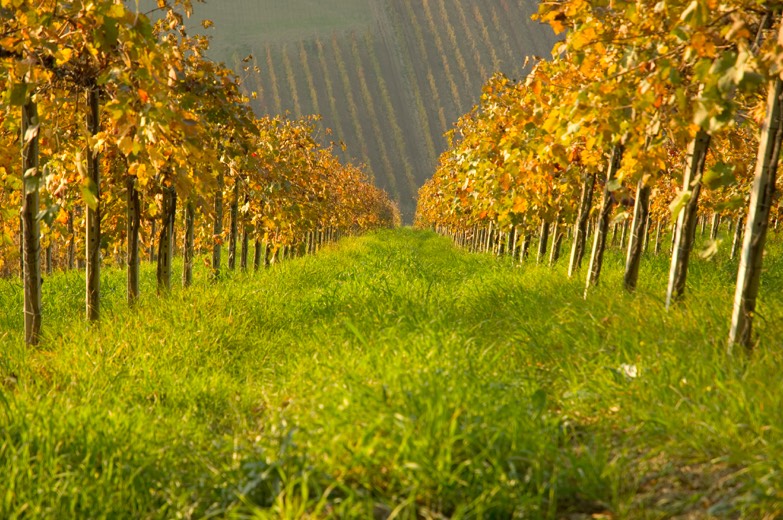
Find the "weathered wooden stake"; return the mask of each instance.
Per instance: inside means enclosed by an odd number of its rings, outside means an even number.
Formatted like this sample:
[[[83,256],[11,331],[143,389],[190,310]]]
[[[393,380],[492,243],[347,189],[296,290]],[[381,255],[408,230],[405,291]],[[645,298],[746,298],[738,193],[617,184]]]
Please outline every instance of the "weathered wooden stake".
[[[610,186],[616,175],[621,163],[624,150],[623,145],[617,144],[613,149],[603,190],[602,199],[598,221],[594,234],[594,240],[591,254],[590,265],[587,276],[584,296],[586,298],[590,287],[598,284],[599,282],[608,231],[613,204],[613,199],[610,190]]]
[[[40,225],[37,217],[39,212],[39,185],[41,177],[39,170],[39,121],[37,104],[30,99],[22,106],[22,125],[21,130],[23,183],[24,189],[21,215],[22,231],[21,242],[23,267],[22,271],[24,295],[25,341],[29,346],[39,344],[42,321],[41,278],[40,265]]]
[[[100,280],[101,258],[101,200],[99,154],[88,146],[87,157],[87,171],[89,183],[89,189],[95,199],[87,204],[86,215],[86,313],[88,321],[97,321],[100,316]],[[93,86],[87,90],[87,104],[88,108],[87,123],[88,132],[93,136],[97,135],[100,131],[99,96],[98,86]]]
[[[128,243],[127,266],[127,301],[129,305],[133,306],[137,301],[139,297],[139,272],[140,262],[139,239],[141,224],[141,206],[140,195],[136,187],[136,177],[128,175],[126,178],[127,196],[127,237]]]
[[[698,202],[702,185],[701,180],[711,139],[710,135],[703,129],[699,129],[696,136],[689,146],[687,157],[687,163],[683,178],[683,191],[691,195],[680,211],[676,223],[674,234],[674,242],[666,301],[667,308],[684,294],[689,259],[694,243],[698,212]]]
[[[748,350],[752,348],[752,323],[755,311],[770,213],[774,199],[776,178],[783,138],[783,81],[777,74],[769,88],[765,121],[762,125],[754,177],[739,266],[729,338],[729,352],[737,344]],[[778,37],[783,37],[783,26]]]

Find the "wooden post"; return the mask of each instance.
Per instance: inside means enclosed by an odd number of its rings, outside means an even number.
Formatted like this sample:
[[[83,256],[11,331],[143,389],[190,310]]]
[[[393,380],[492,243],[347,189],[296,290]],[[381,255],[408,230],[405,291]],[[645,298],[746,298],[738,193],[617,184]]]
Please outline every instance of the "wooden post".
[[[137,301],[139,297],[139,267],[140,263],[139,240],[139,236],[141,224],[141,206],[140,195],[136,187],[136,177],[128,175],[126,178],[127,196],[127,237],[128,243],[127,266],[127,301],[129,305],[133,306]]]
[[[484,250],[485,253],[489,253],[491,245],[494,232],[493,222],[490,221],[488,228]]]
[[[587,233],[588,229],[589,215],[592,208],[592,200],[596,177],[595,172],[590,172],[586,176],[582,184],[582,191],[580,201],[579,212],[573,230],[573,239],[568,271],[568,277],[570,278],[580,269],[585,249]]]
[[[100,316],[100,280],[101,258],[101,200],[99,154],[88,146],[87,157],[87,168],[89,189],[95,199],[88,202],[86,212],[87,216],[86,229],[86,312],[88,321],[97,321]],[[88,109],[87,122],[87,128],[90,135],[94,136],[100,132],[99,95],[98,86],[91,86],[87,92],[87,105]]]
[[[630,292],[635,291],[637,285],[644,242],[646,238],[646,232],[649,213],[650,187],[646,185],[644,179],[640,179],[637,185],[636,197],[629,241],[626,259],[626,264],[624,276],[624,287]]]
[[[192,284],[192,272],[194,260],[194,240],[195,208],[192,200],[188,199],[185,208],[185,227],[183,255],[183,277],[182,282],[184,287],[190,287]]]
[[[76,261],[75,241],[76,239],[74,225],[74,214],[73,210],[68,210],[68,219],[67,226],[69,238],[68,244],[67,255],[67,267],[69,271],[74,269]]]
[[[748,350],[752,347],[752,322],[754,315],[762,268],[764,250],[771,208],[774,200],[776,177],[783,138],[783,82],[777,74],[775,79],[770,83],[765,120],[762,126],[754,178],[740,259],[729,338],[729,352],[738,344]],[[781,26],[779,38],[783,36],[783,28]]]
[[[603,190],[601,206],[599,216],[594,235],[593,246],[584,294],[586,298],[590,287],[598,284],[599,282],[611,214],[613,206],[613,199],[609,188],[611,183],[614,179],[621,163],[624,150],[623,145],[617,144],[613,149]]]
[[[522,245],[520,255],[520,262],[528,259],[529,253],[529,248],[532,241],[532,237],[529,232],[524,235],[524,239]]]
[[[742,228],[744,220],[744,216],[740,216],[737,218],[736,227],[734,233],[732,247],[730,255],[730,259],[733,260],[735,259],[740,247],[743,234],[743,230]]]
[[[552,226],[552,246],[550,251],[549,266],[552,267],[556,264],[559,259],[564,234],[561,227],[559,213]]]
[[[544,219],[542,219],[540,230],[539,239],[539,244],[537,254],[536,263],[540,264],[546,256],[549,234],[549,223]]]
[[[24,293],[25,342],[29,345],[39,344],[42,319],[40,256],[40,225],[37,217],[39,212],[39,184],[42,177],[39,171],[39,123],[37,104],[30,99],[22,106],[22,121],[21,134],[22,150],[23,196],[21,217],[22,229],[21,243],[23,268],[22,273]]]
[[[240,267],[243,272],[246,272],[248,267],[249,243],[249,230],[243,218],[242,227],[242,243],[240,259]]]
[[[272,254],[273,252],[273,247],[269,242],[265,242],[264,247],[264,267],[268,269],[271,265],[273,260]]]
[[[703,129],[699,129],[696,136],[689,146],[687,158],[687,165],[683,177],[683,192],[690,192],[690,197],[679,212],[674,233],[674,244],[667,290],[666,307],[669,308],[672,302],[680,298],[685,290],[689,258],[692,250],[695,237],[698,209],[698,202],[702,184],[701,179],[711,138]]]
[[[624,249],[626,245],[626,240],[629,228],[629,222],[627,218],[626,217],[621,224],[622,228],[621,232],[620,245],[620,249]]]
[[[216,279],[220,277],[221,271],[221,258],[223,234],[223,175],[221,171],[217,177],[218,185],[215,195],[214,208],[213,241],[213,249],[212,264],[213,278]]]
[[[262,243],[258,237],[255,241],[254,256],[254,271],[258,271],[262,263]]]
[[[163,294],[169,292],[171,288],[171,282],[172,262],[174,254],[174,233],[177,197],[175,189],[172,185],[163,189],[163,206],[161,227],[158,245],[157,276],[157,288],[158,294]]]
[[[496,255],[499,257],[504,255],[506,250],[506,244],[510,239],[509,232],[498,232],[497,237],[497,242]]]
[[[148,261],[153,264],[156,260],[155,247],[155,238],[157,234],[156,220],[152,218],[151,225],[151,229],[149,242],[148,249]]]
[[[234,191],[233,198],[230,205],[230,231],[229,238],[228,261],[228,269],[233,271],[236,267],[237,246],[238,236],[238,212],[239,190],[239,180],[237,177],[234,184]]]
[[[721,221],[719,213],[715,212],[713,214],[711,226],[710,239],[714,241],[718,236],[720,223]]]

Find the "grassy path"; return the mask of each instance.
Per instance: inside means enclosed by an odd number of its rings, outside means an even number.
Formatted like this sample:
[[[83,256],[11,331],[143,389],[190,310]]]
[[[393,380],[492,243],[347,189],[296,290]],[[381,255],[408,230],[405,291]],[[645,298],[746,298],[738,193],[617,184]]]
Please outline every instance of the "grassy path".
[[[462,253],[434,234],[403,229],[345,241],[313,258],[298,259],[257,275],[239,275],[213,287],[201,279],[191,291],[175,291],[165,300],[145,297],[136,311],[123,308],[122,271],[106,274],[106,321],[96,330],[80,322],[81,274],[57,275],[44,283],[47,318],[45,347],[30,351],[20,347],[20,289],[14,281],[0,283],[0,517],[134,518],[227,516],[269,518],[583,518],[773,518],[783,511],[783,403],[780,386],[783,266],[779,254],[769,256],[765,281],[761,347],[750,363],[724,356],[733,264],[697,261],[693,267],[691,305],[664,314],[658,288],[666,271],[665,258],[645,262],[640,295],[619,294],[621,255],[610,253],[603,284],[587,302],[581,299],[582,281],[568,281],[560,269],[518,268],[492,258]],[[147,271],[143,291],[152,293],[154,272]]]

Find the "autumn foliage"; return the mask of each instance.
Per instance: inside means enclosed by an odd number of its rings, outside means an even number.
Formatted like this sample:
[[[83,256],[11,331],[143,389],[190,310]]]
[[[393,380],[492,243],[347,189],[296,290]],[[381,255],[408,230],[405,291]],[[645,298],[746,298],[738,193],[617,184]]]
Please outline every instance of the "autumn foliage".
[[[68,265],[69,244],[73,244],[76,264],[84,253],[83,234],[85,207],[100,205],[102,212],[104,262],[122,261],[125,252],[127,179],[131,180],[142,198],[142,245],[153,246],[152,223],[161,216],[164,189],[174,187],[180,201],[193,201],[199,213],[196,247],[203,250],[229,237],[211,235],[211,220],[215,216],[212,202],[217,190],[224,190],[227,203],[233,199],[235,183],[240,185],[239,215],[254,237],[275,248],[302,243],[305,232],[320,228],[349,233],[395,224],[398,213],[386,195],[374,187],[359,167],[339,163],[331,149],[316,144],[316,121],[254,116],[240,90],[238,78],[223,66],[206,59],[207,39],[188,37],[183,20],[191,11],[190,1],[160,2],[155,13],[137,13],[132,3],[67,1],[3,0],[0,9],[0,208],[0,271],[7,276],[19,270],[19,209],[23,191],[38,188],[41,195],[42,249],[54,245],[52,262],[59,267]],[[20,107],[32,101],[38,105],[39,170],[22,172],[19,158],[20,136]],[[100,89],[100,132],[91,135],[85,126],[85,89]],[[101,156],[101,188],[90,184],[85,166],[90,152]]]
[[[228,243],[228,269],[247,268],[249,244],[255,242],[255,266],[268,265],[280,256],[309,253],[338,235],[397,225],[399,213],[386,194],[373,186],[360,168],[340,163],[330,149],[317,144],[315,121],[255,117],[234,73],[207,58],[208,38],[189,36],[183,21],[192,11],[191,0],[160,0],[150,14],[119,0],[42,2],[35,0],[1,0],[0,11],[0,271],[2,275],[22,274],[25,298],[24,311],[27,343],[38,343],[41,324],[41,263],[48,270],[86,266],[86,308],[88,320],[100,319],[100,267],[108,262],[128,266],[128,303],[133,304],[139,296],[139,265],[142,255],[157,262],[158,293],[171,289],[172,259],[181,246],[184,258],[183,284],[190,285],[195,255],[212,250],[212,277],[221,275],[223,243]]]
[[[777,86],[783,63],[783,48],[776,32],[779,26],[779,6],[747,0],[613,1],[567,0],[541,3],[537,17],[564,37],[554,48],[552,61],[537,61],[525,81],[515,82],[498,74],[487,83],[479,105],[457,123],[435,176],[421,189],[416,224],[446,232],[462,242],[481,240],[513,248],[539,229],[577,221],[573,236],[584,244],[585,221],[577,218],[584,211],[596,231],[586,288],[597,283],[608,225],[631,223],[625,287],[634,289],[643,240],[656,225],[671,223],[675,237],[667,304],[682,297],[697,215],[737,219],[746,214],[755,170],[767,172],[770,166],[761,159],[759,131],[775,133],[777,123],[766,94]],[[579,268],[579,255],[569,268],[569,275]],[[595,191],[592,200],[581,196],[585,189]],[[748,240],[758,244],[758,228]]]

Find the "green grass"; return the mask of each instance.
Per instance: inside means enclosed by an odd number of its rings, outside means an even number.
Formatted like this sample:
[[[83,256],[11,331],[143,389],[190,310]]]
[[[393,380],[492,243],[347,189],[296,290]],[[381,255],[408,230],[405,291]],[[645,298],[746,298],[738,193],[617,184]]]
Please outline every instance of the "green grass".
[[[79,273],[59,274],[45,281],[46,339],[36,350],[22,347],[20,285],[12,280],[0,284],[0,518],[117,518],[200,517],[315,518],[589,518],[594,514],[614,518],[773,518],[783,513],[783,402],[780,389],[783,266],[780,243],[774,243],[766,261],[758,347],[752,358],[726,356],[727,319],[736,264],[722,260],[694,262],[687,303],[667,313],[661,304],[667,259],[645,258],[640,291],[633,297],[620,292],[622,258],[618,251],[609,253],[602,286],[583,301],[581,280],[567,281],[564,268],[513,267],[505,261],[459,251],[435,234],[402,229],[346,240],[314,257],[295,260],[254,275],[238,275],[213,286],[200,278],[190,291],[176,290],[164,300],[153,296],[153,270],[144,270],[144,297],[136,310],[125,309],[122,271],[105,273],[104,323],[91,328],[81,320],[83,281]],[[620,365],[636,365],[639,376],[627,379]]]

